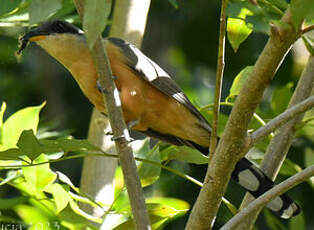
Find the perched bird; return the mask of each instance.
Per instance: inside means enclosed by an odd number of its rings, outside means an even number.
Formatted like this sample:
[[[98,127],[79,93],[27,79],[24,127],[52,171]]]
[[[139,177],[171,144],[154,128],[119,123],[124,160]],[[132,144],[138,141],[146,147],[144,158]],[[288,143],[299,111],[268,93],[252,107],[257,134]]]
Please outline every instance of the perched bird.
[[[134,46],[127,42],[117,38],[104,38],[103,42],[108,55],[117,88],[120,94],[125,121],[131,129],[152,137],[178,146],[185,145],[198,150],[207,155],[210,142],[211,127],[207,121],[193,105],[182,91],[166,72]],[[18,53],[24,49],[29,42],[35,42],[70,71],[85,95],[98,110],[106,114],[106,110],[101,92],[96,85],[98,77],[86,41],[83,31],[71,24],[64,21],[56,20],[47,22],[25,34],[21,39],[22,44]],[[245,158],[241,158],[236,165],[231,177],[255,197],[259,196],[274,186],[273,182],[258,168]],[[283,194],[270,202],[267,207],[278,214],[283,218],[289,218],[299,213],[300,209],[298,205],[290,199],[287,195]]]

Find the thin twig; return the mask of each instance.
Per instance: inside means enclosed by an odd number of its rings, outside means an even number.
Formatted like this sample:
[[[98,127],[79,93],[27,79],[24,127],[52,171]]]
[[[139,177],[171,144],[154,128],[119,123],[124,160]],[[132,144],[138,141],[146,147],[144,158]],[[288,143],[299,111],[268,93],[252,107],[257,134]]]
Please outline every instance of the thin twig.
[[[309,26],[308,26],[302,29],[302,34],[304,34],[310,31],[314,30],[314,24]]]
[[[275,134],[267,148],[263,161],[260,167],[263,172],[270,178],[274,181],[285,159],[289,149],[294,139],[295,134],[296,130],[296,124],[303,119],[303,113],[295,117],[276,130]],[[289,103],[288,108],[292,107],[303,101],[310,96],[312,91],[314,87],[314,57],[310,56],[305,69],[302,74],[295,90]],[[247,230],[252,228],[259,214],[260,210],[258,210],[250,214],[249,218],[242,222],[240,226],[238,226],[238,230]],[[251,194],[247,193],[239,209],[241,209],[249,204],[254,199]]]
[[[246,153],[244,151],[246,142],[248,125],[252,117],[257,106],[261,101],[264,91],[273,78],[283,59],[293,43],[299,35],[299,30],[294,28],[291,22],[291,13],[288,9],[281,20],[282,24],[277,24],[272,27],[270,37],[263,51],[259,57],[252,71],[243,85],[230,115],[223,134],[217,147],[216,151],[209,164],[204,183],[199,195],[190,215],[186,228],[188,230],[210,229],[214,223],[222,197],[225,191],[233,169],[237,161]]]
[[[251,203],[245,208],[227,222],[220,230],[231,230],[236,229],[239,224],[246,219],[248,215],[253,212],[263,207],[272,200],[276,197],[282,194],[288,190],[304,181],[313,176],[314,176],[314,166],[311,166],[298,173],[269,190]]]
[[[270,121],[264,126],[260,128],[251,134],[250,137],[251,137],[250,146],[252,146],[257,142],[262,139],[266,137],[272,132],[285,123],[290,120],[297,116],[298,114],[303,113],[308,110],[312,108],[314,105],[314,96],[312,96],[290,108],[276,117]]]
[[[214,107],[213,116],[212,127],[212,131],[210,139],[210,153],[209,160],[211,159],[214,154],[216,149],[217,139],[218,122],[220,107],[221,91],[222,87],[223,75],[225,63],[224,59],[225,51],[225,42],[226,20],[226,10],[228,2],[228,0],[222,0],[221,5],[220,25],[219,38],[218,54],[217,63],[216,79],[215,92]]]

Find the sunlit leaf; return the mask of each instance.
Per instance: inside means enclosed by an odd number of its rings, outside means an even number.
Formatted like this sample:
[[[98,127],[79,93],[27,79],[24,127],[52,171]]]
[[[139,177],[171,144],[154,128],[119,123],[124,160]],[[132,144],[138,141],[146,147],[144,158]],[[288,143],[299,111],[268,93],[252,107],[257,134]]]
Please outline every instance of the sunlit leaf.
[[[161,152],[162,156],[162,161],[171,160],[178,160],[190,163],[199,164],[207,164],[208,162],[208,158],[197,150],[195,149],[190,148],[186,146],[171,146],[165,149]]]
[[[89,214],[82,210],[74,200],[70,200],[69,203],[72,210],[77,214],[83,217],[88,220],[92,221],[92,222],[100,224],[102,223],[102,219],[99,217],[94,216]]]
[[[39,106],[29,107],[22,109],[18,111],[9,117],[4,123],[2,127],[2,146],[0,146],[0,150],[3,150],[16,147],[16,144],[23,130],[27,130],[32,129],[34,133],[36,133],[39,120],[39,114],[45,103],[44,103]]]
[[[27,182],[31,183],[36,189],[37,191],[41,191],[42,190],[48,185],[54,182],[57,176],[54,172],[50,169],[49,164],[42,164],[42,165],[22,167],[23,174]],[[34,164],[38,163],[47,162],[47,157],[43,154],[33,161]],[[22,162],[25,164],[27,163]]]
[[[34,24],[47,20],[49,17],[50,16],[57,12],[62,6],[62,1],[60,0],[32,0],[31,4],[29,8],[29,13],[30,17],[29,22],[30,24]]]
[[[24,153],[24,155],[26,155],[32,160],[36,159],[39,155],[43,153],[41,146],[39,142],[35,136],[33,132],[33,130],[24,130],[21,135],[18,141],[17,145],[22,153]]]
[[[57,214],[63,210],[68,204],[72,199],[66,190],[59,184],[55,183],[56,184],[48,184],[50,185],[46,186],[45,191],[52,194],[56,205],[56,212]]]
[[[80,229],[84,229],[88,224],[88,220],[81,216],[76,214],[71,208],[70,205],[67,205],[58,215],[58,216],[62,221],[62,225],[72,230]]]
[[[147,198],[146,201],[147,204],[156,204],[163,205],[167,206],[167,208],[163,210],[162,209],[160,213],[155,213],[151,212],[151,214],[157,215],[164,216],[165,212],[163,211],[167,210],[168,207],[171,207],[171,210],[169,210],[169,214],[167,214],[168,217],[170,213],[174,214],[173,217],[176,216],[180,216],[184,214],[188,211],[190,207],[189,203],[183,200],[178,199],[174,198],[164,197],[153,197],[151,198]]]
[[[152,229],[152,230],[156,230],[164,224],[168,219],[169,218],[165,218],[158,216],[151,215],[149,216]],[[114,230],[135,230],[134,225],[133,219],[131,219],[127,221],[114,228]]]
[[[233,81],[230,91],[229,95],[228,96],[228,101],[231,98],[236,96],[239,95],[240,91],[241,91],[242,87],[247,79],[249,75],[252,71],[254,67],[252,66],[248,66],[241,70],[241,71],[236,77]]]
[[[1,186],[8,183],[8,182],[12,181],[21,176],[22,176],[21,172],[18,170],[12,170],[8,171],[8,172],[6,176],[6,178],[5,178],[0,182],[0,186]]]
[[[50,223],[54,222],[53,221],[49,219],[49,217],[43,212],[35,207],[23,204],[19,204],[21,205],[18,205],[13,208],[14,210],[23,221],[30,226],[28,229],[31,230],[43,229],[52,230]]]
[[[1,128],[3,124],[3,119],[4,113],[6,109],[6,104],[7,103],[3,102],[0,109],[0,145],[1,143]]]
[[[227,29],[228,39],[231,45],[235,52],[237,52],[237,50],[241,43],[244,42],[251,33],[252,32],[252,28],[248,26],[245,20],[247,15],[252,15],[251,11],[245,8],[242,8],[241,12],[238,14],[236,18],[233,18],[229,17],[227,21]]]
[[[267,226],[271,229],[282,230],[287,230],[287,229],[283,223],[281,223],[278,219],[273,213],[266,209],[264,209],[264,211],[266,219]]]
[[[111,0],[87,0],[89,1],[85,1],[84,11],[83,28],[85,32],[88,42],[90,48],[92,48],[97,38],[97,37],[101,36],[102,33],[104,29],[107,24],[108,17],[110,13],[111,9]]]

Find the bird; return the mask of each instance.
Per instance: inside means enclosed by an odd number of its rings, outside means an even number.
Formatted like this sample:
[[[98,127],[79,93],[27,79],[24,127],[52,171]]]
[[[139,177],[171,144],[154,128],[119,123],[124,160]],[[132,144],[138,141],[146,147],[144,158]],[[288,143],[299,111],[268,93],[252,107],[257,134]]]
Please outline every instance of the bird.
[[[152,138],[178,146],[186,146],[196,149],[204,154],[209,154],[210,137],[212,129],[209,123],[196,108],[172,78],[160,67],[135,46],[130,43],[119,38],[109,37],[102,40],[108,56],[114,79],[121,101],[124,119],[129,128]],[[64,66],[73,76],[84,94],[99,112],[107,114],[101,90],[97,83],[98,76],[83,31],[72,24],[61,20],[54,20],[46,22],[31,30],[20,38],[21,44],[17,53],[20,54],[30,42],[34,42]],[[237,162],[231,176],[236,182],[256,198],[274,186],[274,182],[270,179],[254,164],[244,157]],[[282,194],[268,203],[267,207],[281,217],[287,219],[300,213],[301,207],[286,194]]]

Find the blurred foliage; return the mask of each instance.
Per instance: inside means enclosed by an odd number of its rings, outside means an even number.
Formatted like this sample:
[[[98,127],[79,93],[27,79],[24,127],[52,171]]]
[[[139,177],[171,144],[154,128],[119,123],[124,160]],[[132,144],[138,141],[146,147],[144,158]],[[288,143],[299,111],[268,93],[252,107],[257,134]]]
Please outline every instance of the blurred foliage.
[[[78,206],[78,202],[83,202],[93,206],[101,206],[79,190],[78,186],[79,182],[81,161],[74,161],[85,157],[87,153],[109,157],[114,156],[102,152],[85,140],[91,107],[67,72],[54,60],[34,45],[26,50],[19,64],[14,56],[18,43],[18,37],[31,27],[43,21],[59,18],[80,25],[72,0],[1,0],[0,11],[0,102],[7,102],[7,106],[3,103],[0,112],[0,199],[1,205],[0,223],[32,229],[96,229],[89,221],[100,223],[100,219],[83,212]],[[219,21],[219,6],[217,1],[182,0],[152,1],[143,47],[144,52],[170,73],[208,120],[212,121],[212,108]],[[146,193],[149,213],[155,229],[183,229],[187,218],[186,214],[195,201],[206,170],[207,157],[192,149],[159,143],[153,147],[148,139],[134,141],[140,177]],[[230,44],[226,44],[226,65],[223,92],[222,112],[219,118],[219,135],[221,135],[236,97],[266,41],[271,24],[277,24],[290,3],[285,0],[229,0],[227,33]],[[258,108],[250,125],[250,131],[255,130],[286,109],[300,73],[293,71],[294,61],[292,55],[288,55],[272,84],[265,93],[263,102]],[[312,179],[288,193],[302,206],[302,214],[290,220],[280,220],[266,209],[256,225],[256,229],[312,229],[314,225],[314,216],[312,211],[314,183]],[[298,172],[303,168],[313,164],[314,128],[313,110],[307,113],[297,130],[297,137],[280,172],[279,181]],[[115,199],[106,217],[119,216],[115,229],[131,229],[132,219],[128,198],[119,167],[116,174]],[[222,205],[213,229],[217,229],[232,216],[233,204],[238,206],[244,193],[238,186],[231,182],[226,197],[233,202],[229,207]],[[294,25],[304,20],[306,25],[312,25],[314,13],[311,0],[291,0],[291,8]],[[248,156],[253,160],[259,163],[272,135],[258,143]],[[306,33],[303,38],[309,51],[313,50],[313,38]],[[96,14],[100,9],[106,11],[103,16],[109,15],[109,7],[105,9],[90,8],[90,15]],[[93,36],[103,29],[106,21],[102,19],[96,32],[90,32]],[[96,22],[86,20],[85,29],[91,28]],[[44,105],[43,101],[48,101],[43,111]],[[70,168],[66,160],[71,160]]]

